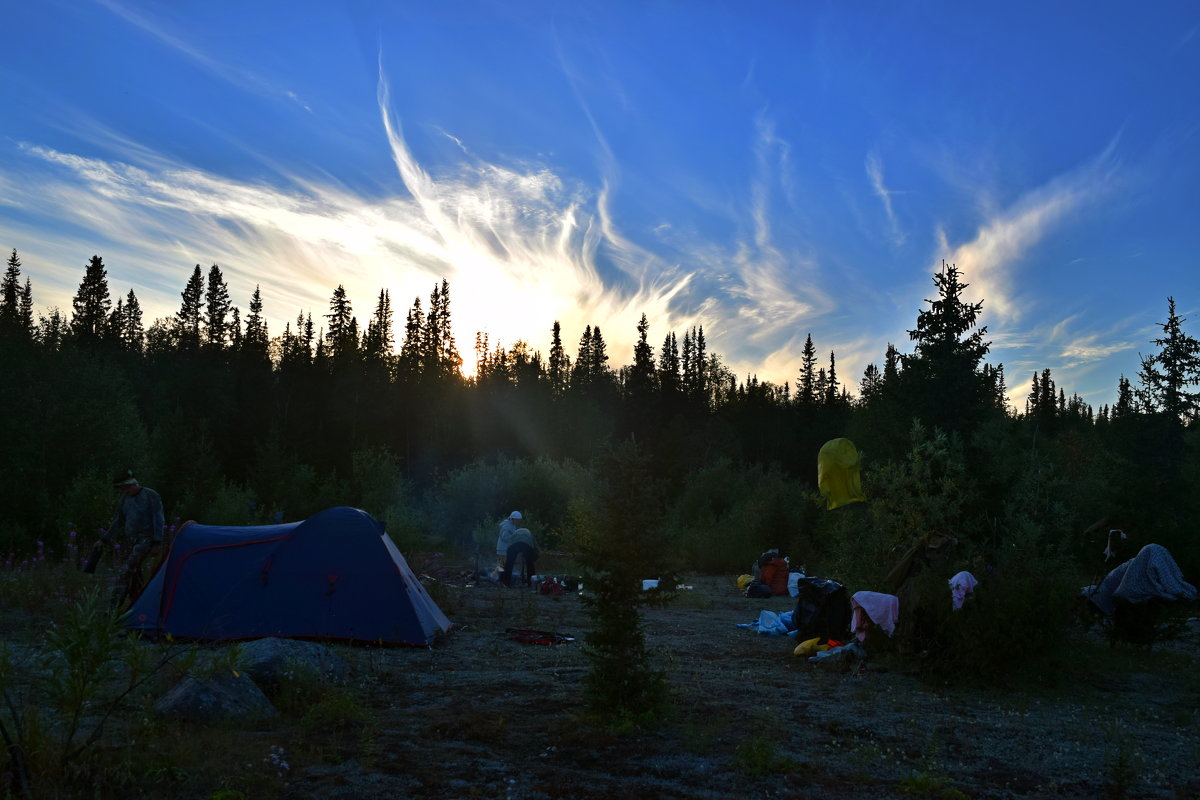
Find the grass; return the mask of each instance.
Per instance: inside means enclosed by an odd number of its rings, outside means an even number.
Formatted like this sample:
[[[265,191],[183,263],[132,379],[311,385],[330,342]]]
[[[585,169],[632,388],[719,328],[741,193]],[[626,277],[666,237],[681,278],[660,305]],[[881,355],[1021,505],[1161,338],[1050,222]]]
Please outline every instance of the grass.
[[[820,716],[814,759],[809,752],[814,720],[796,711],[816,692],[836,692],[847,705],[874,704],[887,713],[920,715],[929,687],[908,676],[863,676],[851,682],[814,674],[763,639],[690,629],[670,640],[676,645],[651,654],[673,674],[672,707],[652,728],[599,721],[585,714],[577,684],[586,667],[577,645],[537,647],[511,643],[499,632],[511,624],[583,636],[588,622],[576,596],[552,598],[512,589],[446,587],[446,598],[473,627],[458,635],[472,640],[425,651],[355,648],[350,682],[336,686],[298,670],[270,693],[282,716],[262,724],[208,728],[160,718],[153,711],[153,700],[191,668],[196,649],[68,633],[63,625],[95,627],[86,615],[71,623],[72,605],[84,602],[95,579],[49,562],[0,575],[11,597],[38,597],[0,615],[10,647],[7,662],[0,650],[0,673],[22,720],[22,739],[35,796],[78,796],[87,787],[104,787],[98,797],[277,798],[289,793],[288,784],[308,768],[355,760],[362,769],[422,782],[426,790],[448,779],[427,762],[429,752],[397,744],[425,740],[552,769],[559,758],[570,769],[609,773],[615,764],[637,763],[646,750],[728,766],[749,789],[780,774],[803,776],[810,782],[853,784],[896,796],[962,799],[961,768],[942,762],[938,743],[920,721],[902,727],[902,738],[881,737],[839,714]],[[1125,710],[1140,698],[1122,687],[1132,675],[1135,688],[1147,673],[1195,695],[1200,686],[1191,655],[1165,648],[1108,647],[1104,642],[1074,641],[1063,680],[992,698],[1021,715],[1063,700],[1086,714],[1090,703],[1100,725],[1117,701]],[[71,688],[71,669],[84,678],[75,733],[69,738],[59,720],[70,718],[47,704],[49,695],[32,684],[22,669],[73,643],[85,650],[59,662],[63,687]],[[1088,784],[1112,798],[1135,796],[1149,774],[1134,743],[1113,734]],[[1190,707],[1133,708],[1129,722],[1163,723],[1186,737],[1196,730],[1197,713]],[[719,602],[697,582],[697,593],[680,592],[673,609],[653,612],[662,631],[679,610],[704,618]],[[97,738],[60,770],[63,741],[86,742],[107,703],[114,709]],[[521,675],[521,684],[503,690],[477,683],[505,673]],[[209,665],[235,664],[237,648],[217,647]],[[728,696],[713,696],[712,672],[725,676]],[[46,633],[50,619],[59,621],[58,647]],[[0,708],[0,720],[14,730],[12,711]],[[736,701],[742,691],[758,700],[748,705]],[[445,786],[448,793],[466,796],[462,786]],[[160,654],[177,654],[156,670]],[[92,658],[109,647],[110,659]],[[423,697],[410,712],[407,699]],[[887,693],[882,686],[913,688]],[[334,767],[329,781],[345,777]],[[131,682],[146,680],[124,696]]]
[[[0,649],[0,719],[11,738],[20,763],[8,767],[28,782],[30,796],[162,797],[178,796],[275,798],[281,795],[295,755],[306,761],[334,752],[339,760],[352,757],[368,759],[378,752],[373,717],[363,702],[368,686],[331,686],[312,675],[295,672],[272,692],[283,716],[269,726],[197,726],[164,718],[154,713],[153,701],[190,671],[210,672],[233,667],[239,658],[239,646],[215,647],[211,657],[198,661],[199,648],[166,642],[155,645],[126,634],[122,619],[107,607],[107,571],[97,576],[84,575],[71,563],[42,558],[17,561],[0,571],[0,596],[7,604],[0,622],[6,639]],[[288,732],[269,742],[271,729]]]

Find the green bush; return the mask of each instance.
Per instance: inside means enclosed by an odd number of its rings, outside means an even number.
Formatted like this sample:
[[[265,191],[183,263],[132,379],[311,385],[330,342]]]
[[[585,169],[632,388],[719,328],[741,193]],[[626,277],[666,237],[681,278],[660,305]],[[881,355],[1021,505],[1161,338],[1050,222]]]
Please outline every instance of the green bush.
[[[405,507],[409,499],[409,487],[397,458],[384,448],[376,447],[355,451],[352,456],[352,476],[345,504],[354,505],[381,519],[389,509]]]
[[[766,469],[760,466],[742,467],[724,459],[688,475],[669,509],[667,525],[673,537],[678,540],[688,568],[707,573],[742,573],[766,548],[777,547],[796,564],[803,563],[813,549],[811,531],[816,514],[811,491],[776,468]]]
[[[625,728],[650,724],[661,718],[668,706],[668,686],[665,674],[650,665],[638,606],[648,601],[639,582],[648,575],[658,576],[671,588],[677,581],[669,566],[676,556],[671,541],[662,528],[663,502],[660,484],[654,479],[649,459],[632,440],[608,451],[600,464],[606,480],[597,499],[577,502],[573,510],[572,542],[588,593],[582,597],[594,627],[586,634],[584,652],[592,667],[584,682],[589,710],[612,727]],[[674,591],[668,590],[661,598],[668,601]]]
[[[964,506],[973,489],[958,441],[936,429],[929,431],[915,421],[909,432],[910,446],[903,460],[863,469],[863,487],[867,500],[822,513],[817,524],[817,539],[822,557],[816,565],[810,563],[810,572],[831,577],[845,584],[851,593],[861,589],[891,592],[895,587],[884,586],[884,579],[909,548],[937,536],[972,539],[972,522],[964,513]]]
[[[597,480],[593,472],[570,460],[557,461],[543,457],[532,460],[500,458],[493,463],[479,461],[451,473],[437,494],[430,501],[430,528],[436,540],[452,544],[465,550],[494,545],[497,526],[514,508],[523,512],[528,526],[543,550],[559,548],[572,500],[595,496]]]
[[[232,484],[222,479],[212,496],[205,502],[201,504],[196,512],[196,519],[206,524],[217,525],[233,525],[238,526],[252,524],[260,521],[256,517],[257,508],[253,494],[246,489]]]
[[[88,545],[95,539],[98,528],[108,526],[115,512],[117,496],[111,484],[111,476],[94,470],[77,475],[67,488],[60,505],[56,509],[56,531],[67,531],[73,528],[81,533]]]
[[[1013,681],[1022,675],[1053,675],[1052,665],[1063,656],[1062,643],[1074,610],[1078,581],[1068,548],[1072,517],[1062,499],[1069,491],[1050,464],[1040,460],[1022,471],[1000,507],[983,516],[972,510],[978,491],[956,439],[914,423],[905,460],[864,471],[864,489],[869,501],[824,513],[816,532],[826,556],[816,571],[845,583],[851,593],[861,589],[899,594],[901,599],[895,643],[902,653],[921,654],[922,669],[931,675],[993,684]],[[907,550],[932,539],[951,538],[938,552],[921,553],[902,586],[886,585],[885,580]],[[948,579],[967,568],[981,583],[963,610],[953,611]]]
[[[1073,619],[1078,591],[1069,559],[1059,548],[1047,547],[1038,529],[1029,526],[1011,531],[986,568],[973,572],[981,583],[960,611],[952,608],[946,576],[926,574],[918,585],[918,611],[927,623],[926,634],[929,646],[928,669],[935,674],[1000,685],[1030,678],[1052,683],[1065,656],[1066,633]]]

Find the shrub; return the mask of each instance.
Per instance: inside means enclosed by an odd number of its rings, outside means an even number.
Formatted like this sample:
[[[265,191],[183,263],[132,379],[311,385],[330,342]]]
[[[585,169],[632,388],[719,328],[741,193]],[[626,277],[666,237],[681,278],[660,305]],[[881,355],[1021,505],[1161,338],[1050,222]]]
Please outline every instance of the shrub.
[[[946,576],[929,574],[918,586],[919,611],[927,616],[931,645],[929,666],[936,674],[971,676],[986,683],[1003,684],[1025,675],[1052,682],[1064,655],[1065,634],[1072,621],[1078,589],[1064,537],[1053,535],[1054,503],[1038,503],[1031,498],[1054,487],[1033,470],[1014,491],[1013,500],[1000,522],[998,547],[983,552],[979,562],[987,565],[972,572],[981,582],[961,611],[952,610]]]
[[[669,588],[677,581],[668,566],[674,551],[662,528],[662,498],[660,486],[652,477],[649,459],[632,440],[608,451],[602,459],[602,469],[607,478],[597,502],[581,502],[576,505],[573,542],[588,592],[583,599],[594,626],[586,636],[584,651],[592,666],[584,684],[589,709],[612,726],[624,727],[645,725],[661,717],[667,708],[668,688],[665,675],[648,664],[639,605],[647,600],[639,582],[647,575],[659,576]],[[669,599],[671,593],[668,589],[659,599]]]
[[[381,520],[386,512],[394,508],[403,508],[409,500],[409,488],[398,460],[384,448],[376,447],[355,451],[352,456],[352,477],[349,488],[350,501]]]
[[[909,548],[936,535],[961,538],[970,530],[963,512],[965,500],[972,490],[958,441],[936,429],[929,431],[916,421],[910,431],[910,447],[903,461],[886,463],[864,471],[863,481],[867,502],[848,505],[822,514],[817,525],[817,538],[824,556],[817,569],[847,585],[851,592],[861,589],[888,591],[882,581]]]
[[[494,547],[497,523],[515,509],[521,510],[542,549],[555,549],[561,542],[562,531],[573,499],[594,496],[596,491],[596,477],[591,471],[570,460],[556,461],[544,457],[532,460],[500,458],[494,463],[479,461],[451,473],[437,496],[430,501],[430,526],[436,539],[466,549]]]
[[[222,479],[210,499],[200,505],[197,518],[206,524],[219,525],[246,525],[256,523],[256,506],[253,494],[246,489],[232,484]]]
[[[326,688],[309,708],[302,718],[300,723],[307,729],[318,731],[344,731],[353,730],[372,724],[374,720],[370,711],[366,708],[351,694],[345,690],[334,688]]]
[[[740,467],[722,459],[689,475],[669,510],[667,525],[673,537],[678,540],[688,567],[702,572],[721,573],[745,570],[759,554],[769,547],[778,547],[796,563],[808,558],[813,546],[810,534],[816,513],[809,491],[794,479],[775,468],[765,469],[760,466]]]

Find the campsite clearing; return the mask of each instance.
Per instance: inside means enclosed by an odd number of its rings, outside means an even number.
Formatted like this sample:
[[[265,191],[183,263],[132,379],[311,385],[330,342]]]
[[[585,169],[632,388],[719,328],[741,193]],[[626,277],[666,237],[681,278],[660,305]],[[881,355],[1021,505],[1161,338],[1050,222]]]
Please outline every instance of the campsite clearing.
[[[1108,645],[1100,636],[1077,631],[1068,642],[1075,657],[1050,685],[1003,689],[932,685],[898,662],[874,656],[863,671],[828,671],[793,655],[793,639],[760,635],[737,625],[754,621],[762,610],[789,611],[790,597],[749,599],[738,594],[733,577],[688,576],[686,589],[667,607],[642,610],[648,653],[671,684],[672,708],[656,727],[618,732],[598,725],[585,716],[582,686],[590,667],[583,647],[590,619],[575,593],[556,597],[492,584],[468,585],[465,568],[438,567],[418,556],[409,557],[415,572],[439,575],[426,587],[455,627],[430,647],[329,645],[346,665],[347,683],[331,684],[300,671],[285,671],[271,697],[281,714],[258,721],[192,724],[155,715],[153,703],[188,671],[234,666],[244,649],[237,645],[128,642],[144,667],[166,652],[173,660],[122,701],[98,742],[61,775],[46,767],[62,724],[25,684],[63,672],[65,661],[44,649],[48,619],[14,608],[0,613],[12,696],[44,708],[24,733],[37,760],[32,771],[36,796],[76,796],[82,784],[97,798],[205,800],[367,798],[503,798],[507,800],[792,797],[879,800],[890,798],[1200,798],[1200,633],[1194,620],[1183,639],[1153,648]],[[100,696],[122,697],[132,673],[126,669],[84,705],[80,739],[102,721]],[[559,644],[522,643],[505,632],[518,627],[576,638]]]
[[[747,599],[738,594],[731,579],[695,577],[670,607],[643,611],[649,651],[672,685],[675,710],[654,730],[623,733],[599,729],[584,720],[581,683],[589,667],[581,646],[589,618],[576,596],[553,597],[487,584],[476,586],[435,585],[431,592],[457,627],[448,639],[429,649],[338,648],[352,664],[372,721],[351,735],[329,737],[322,752],[294,753],[292,772],[280,791],[287,798],[373,797],[656,798],[824,797],[837,798],[937,797],[944,798],[1187,798],[1200,796],[1200,644],[1195,626],[1185,640],[1153,649],[1109,646],[1081,632],[1074,645],[1077,667],[1050,688],[1002,689],[936,687],[903,670],[872,664],[868,671],[828,672],[792,655],[792,639],[758,635],[736,625],[753,620],[761,609],[790,610],[790,598]],[[548,646],[521,644],[504,636],[514,626],[574,635],[580,642]],[[282,729],[272,740],[288,741]]]

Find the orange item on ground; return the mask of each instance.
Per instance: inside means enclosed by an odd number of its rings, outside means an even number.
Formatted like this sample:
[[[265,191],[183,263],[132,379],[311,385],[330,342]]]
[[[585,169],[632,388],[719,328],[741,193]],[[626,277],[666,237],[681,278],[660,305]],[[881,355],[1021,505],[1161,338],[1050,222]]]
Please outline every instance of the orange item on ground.
[[[787,588],[789,567],[787,561],[783,558],[775,558],[761,566],[760,581],[770,587],[773,595],[785,595],[789,593]]]

